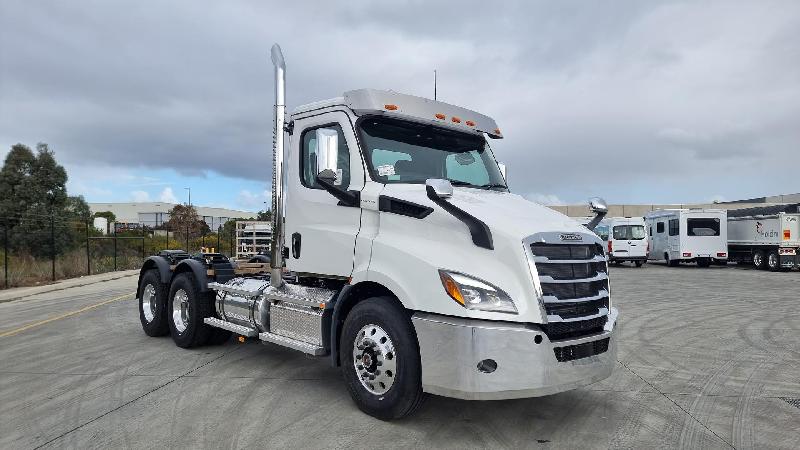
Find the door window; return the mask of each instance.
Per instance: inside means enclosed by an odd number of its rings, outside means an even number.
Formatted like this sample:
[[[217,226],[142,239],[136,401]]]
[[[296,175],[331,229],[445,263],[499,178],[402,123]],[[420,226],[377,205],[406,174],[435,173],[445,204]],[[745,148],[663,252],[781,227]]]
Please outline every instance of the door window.
[[[335,184],[345,190],[348,188],[350,180],[350,154],[341,126],[337,124],[333,124],[320,127],[311,128],[304,130],[301,139],[302,145],[300,161],[300,169],[302,184],[306,187],[314,189],[323,189],[316,183],[316,176],[318,175],[317,164],[317,150],[320,144],[318,140],[321,136],[326,140],[328,145],[334,145],[338,148],[337,169],[337,179]]]
[[[669,236],[675,236],[679,235],[680,230],[679,225],[679,220],[677,219],[672,219],[670,220],[669,221]]]
[[[644,226],[640,225],[620,225],[613,228],[613,236],[615,240],[641,240],[645,238]]]
[[[664,233],[665,228],[664,226],[664,222],[658,222],[657,225],[656,229],[657,233]]]

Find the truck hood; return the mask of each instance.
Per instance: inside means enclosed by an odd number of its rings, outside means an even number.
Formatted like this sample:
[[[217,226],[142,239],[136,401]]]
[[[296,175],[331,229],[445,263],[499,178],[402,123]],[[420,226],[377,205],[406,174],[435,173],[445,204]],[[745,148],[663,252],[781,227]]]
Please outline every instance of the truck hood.
[[[542,232],[577,232],[586,233],[590,231],[578,222],[550,208],[528,200],[519,195],[507,192],[455,186],[453,195],[448,201],[486,223],[494,236],[500,234],[507,238],[521,240],[535,233]],[[424,185],[387,184],[381,194],[398,198],[423,205],[433,207],[436,212],[443,210],[428,198]],[[451,216],[454,221],[458,220]]]

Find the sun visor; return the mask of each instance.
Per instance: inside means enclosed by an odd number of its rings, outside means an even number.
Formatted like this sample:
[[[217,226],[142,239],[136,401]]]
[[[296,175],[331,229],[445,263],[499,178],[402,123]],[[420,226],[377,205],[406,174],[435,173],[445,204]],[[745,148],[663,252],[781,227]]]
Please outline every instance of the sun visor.
[[[366,89],[344,92],[344,103],[358,115],[377,114],[384,114],[396,117],[406,117],[429,122],[451,128],[488,134],[491,138],[503,138],[502,134],[494,119],[471,110],[442,102],[420,97],[382,90]]]

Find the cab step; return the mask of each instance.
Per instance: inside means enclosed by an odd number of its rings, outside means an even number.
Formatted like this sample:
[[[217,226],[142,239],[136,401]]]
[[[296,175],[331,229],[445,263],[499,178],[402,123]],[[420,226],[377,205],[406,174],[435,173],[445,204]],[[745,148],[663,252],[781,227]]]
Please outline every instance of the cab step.
[[[209,317],[204,319],[204,322],[208,325],[227,330],[239,335],[247,337],[254,337],[258,335],[257,330],[247,327],[229,322],[216,318]]]
[[[313,356],[322,356],[326,353],[324,348],[310,343],[275,334],[267,332],[263,332],[258,335],[259,339],[263,341],[294,349]]]

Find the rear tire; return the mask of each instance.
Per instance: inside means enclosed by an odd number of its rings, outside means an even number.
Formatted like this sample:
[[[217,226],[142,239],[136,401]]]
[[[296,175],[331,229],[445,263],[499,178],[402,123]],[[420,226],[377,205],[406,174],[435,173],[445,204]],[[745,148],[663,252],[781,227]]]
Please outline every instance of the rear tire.
[[[398,419],[413,413],[421,404],[424,398],[421,381],[421,366],[418,342],[408,313],[390,297],[374,297],[359,302],[349,313],[344,324],[341,338],[340,355],[343,377],[351,396],[359,409],[367,414],[382,420]]]
[[[772,250],[768,252],[767,259],[767,266],[770,271],[778,271],[781,269],[780,264],[780,259],[779,254],[777,250]]]
[[[159,273],[157,269],[150,269],[143,274],[140,281],[139,292],[139,314],[142,327],[145,333],[149,336],[153,337],[164,336],[169,333],[169,327],[167,319],[166,307],[167,293],[166,288],[162,282]]]
[[[634,261],[635,265],[637,268],[641,268],[643,266],[643,262],[641,261]]]
[[[677,267],[679,263],[679,261],[677,260],[671,260],[668,253],[665,253],[665,259],[669,267]]]
[[[752,259],[753,263],[756,269],[762,270],[766,270],[767,264],[765,252],[758,250],[753,253]]]
[[[697,260],[697,264],[699,267],[706,268],[710,267],[711,263],[710,259],[706,258],[700,258],[698,259]]]
[[[204,345],[208,342],[214,332],[214,328],[204,323],[205,318],[214,316],[213,309],[214,295],[212,291],[200,292],[199,285],[192,273],[184,272],[175,277],[170,288],[169,301],[167,307],[169,328],[173,339],[176,345],[183,348],[190,348]]]

